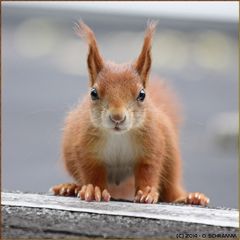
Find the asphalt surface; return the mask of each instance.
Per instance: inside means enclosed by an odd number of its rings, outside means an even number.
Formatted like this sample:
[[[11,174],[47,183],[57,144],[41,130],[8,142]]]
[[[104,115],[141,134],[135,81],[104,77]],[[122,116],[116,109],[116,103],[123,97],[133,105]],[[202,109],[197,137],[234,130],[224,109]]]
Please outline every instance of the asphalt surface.
[[[2,185],[4,189],[37,192],[45,192],[53,185],[71,180],[64,171],[60,159],[60,151],[61,131],[66,113],[83,95],[87,90],[87,72],[83,68],[83,75],[68,74],[63,67],[53,64],[54,60],[66,60],[68,55],[57,55],[63,52],[69,40],[75,39],[72,30],[73,21],[82,17],[95,31],[100,41],[100,46],[107,58],[117,58],[132,59],[139,49],[140,45],[134,49],[130,49],[130,43],[124,44],[118,39],[113,40],[115,36],[121,36],[121,33],[127,31],[141,37],[148,17],[141,17],[110,15],[102,15],[77,11],[49,11],[8,7],[3,7],[2,26],[2,104],[3,109],[2,122]],[[159,16],[159,33],[170,30],[180,32],[190,39],[204,32],[212,31],[227,35],[234,43],[226,46],[232,47],[232,57],[229,61],[230,64],[226,71],[207,70],[197,65],[194,59],[190,59],[190,64],[181,69],[175,70],[161,66],[156,63],[153,69],[154,73],[164,77],[174,86],[184,106],[185,123],[181,132],[181,144],[183,164],[184,183],[188,191],[202,191],[210,198],[213,206],[237,207],[237,175],[238,171],[236,143],[230,139],[226,144],[216,141],[210,123],[219,113],[237,111],[237,80],[238,72],[237,47],[236,43],[238,35],[237,24],[225,22],[215,22],[166,19]],[[63,37],[58,37],[59,43],[52,46],[52,51],[48,54],[34,58],[25,57],[28,52],[19,50],[19,43],[27,49],[31,45],[42,54],[46,47],[42,50],[35,42],[30,41],[35,37],[30,35],[29,42],[18,41],[17,37],[22,36],[22,27],[28,20],[40,18],[54,22]],[[153,234],[161,232],[159,226],[167,227],[167,223],[156,223],[139,220],[133,223],[127,218],[119,218],[119,223],[124,229],[129,224],[137,224],[140,232],[143,225],[152,230]],[[90,220],[91,215],[93,219],[99,217],[89,214],[81,214],[58,212],[61,224],[59,226],[64,226],[64,216],[72,219],[79,218],[82,222]],[[28,208],[19,209],[5,208],[5,216],[8,216],[8,211],[16,211],[17,218],[26,211],[26,217]],[[81,58],[80,66],[85,59],[85,52],[71,52],[69,61],[77,55]],[[103,228],[118,220],[106,216],[106,223],[102,222]],[[54,221],[54,211],[47,210],[49,214],[48,222]],[[42,215],[36,209],[36,221],[40,221]],[[97,229],[95,225],[88,225],[90,232]],[[106,38],[110,34],[109,41],[116,44],[112,48]],[[138,236],[137,231],[133,226],[131,234]],[[116,56],[116,52],[123,54]],[[116,232],[116,236],[121,233]],[[220,62],[224,62],[223,58]]]

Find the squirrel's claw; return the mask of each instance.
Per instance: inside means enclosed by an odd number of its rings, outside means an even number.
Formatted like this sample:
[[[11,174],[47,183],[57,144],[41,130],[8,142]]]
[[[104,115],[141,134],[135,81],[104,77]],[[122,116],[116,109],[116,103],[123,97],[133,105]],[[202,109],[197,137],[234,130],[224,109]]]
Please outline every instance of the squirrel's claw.
[[[54,195],[67,196],[77,196],[77,194],[81,188],[80,186],[74,183],[67,183],[63,184],[60,184],[52,187],[49,191],[53,193]]]
[[[102,200],[107,202],[110,201],[111,196],[110,195],[109,193],[105,188],[102,192],[100,188],[101,187],[95,186],[95,188],[92,184],[88,184],[83,186],[82,187],[77,196],[78,197],[82,200],[89,201],[96,201],[98,202]]]
[[[159,195],[158,191],[154,188],[152,188],[148,186],[149,187],[146,187],[142,190],[138,190],[135,197],[134,202],[143,203],[147,203],[151,204],[159,202],[158,201]]]
[[[185,202],[186,204],[199,205],[206,206],[208,205],[210,200],[202,193],[196,192],[197,193],[192,193],[188,194],[187,199],[186,197]]]
[[[206,197],[203,193],[195,192],[193,193],[188,193],[187,196],[185,196],[176,200],[175,203],[181,203],[195,205],[207,206],[208,205],[210,201],[208,197]]]

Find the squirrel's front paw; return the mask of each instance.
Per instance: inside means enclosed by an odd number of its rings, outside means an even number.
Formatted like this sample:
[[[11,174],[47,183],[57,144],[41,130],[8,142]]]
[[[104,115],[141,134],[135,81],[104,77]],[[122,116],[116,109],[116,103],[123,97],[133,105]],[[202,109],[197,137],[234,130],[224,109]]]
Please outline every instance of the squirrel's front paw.
[[[48,191],[52,192],[54,195],[67,196],[77,196],[77,195],[81,188],[80,186],[74,183],[63,183],[65,184],[60,184],[53,187]]]
[[[111,197],[109,193],[105,188],[102,192],[100,188],[101,187],[95,186],[91,185],[93,184],[89,184],[87,185],[83,185],[80,191],[79,191],[77,196],[82,200],[89,201],[98,201],[98,202],[102,200],[107,202],[111,200],[110,199]]]
[[[186,205],[187,204],[198,205],[206,206],[208,205],[210,200],[208,199],[210,198],[206,197],[203,193],[195,192],[197,193],[189,193],[185,200]]]
[[[157,189],[156,189],[148,186],[143,189],[138,190],[135,197],[134,202],[143,203],[157,203],[159,198],[159,191],[158,193]]]
[[[174,201],[176,203],[181,203],[195,205],[207,206],[208,205],[210,200],[208,200],[210,199],[203,194],[203,193],[196,192],[194,193],[188,193],[187,195],[180,198]]]

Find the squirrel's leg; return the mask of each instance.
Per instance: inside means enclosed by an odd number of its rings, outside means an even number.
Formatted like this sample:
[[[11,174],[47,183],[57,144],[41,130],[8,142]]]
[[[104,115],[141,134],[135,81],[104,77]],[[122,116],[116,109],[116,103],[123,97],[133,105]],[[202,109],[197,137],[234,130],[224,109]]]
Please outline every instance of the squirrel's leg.
[[[49,191],[53,193],[54,195],[67,196],[77,196],[77,195],[81,188],[81,186],[74,183],[63,183],[65,184],[60,184],[52,187]]]
[[[107,182],[107,174],[105,166],[100,163],[99,161],[92,158],[90,160],[89,156],[80,166],[81,172],[81,177],[83,185],[81,189],[78,194],[78,197],[82,198],[81,199],[81,200],[90,201],[101,201],[101,200],[105,201],[109,201],[111,197],[107,189],[106,190]]]
[[[181,164],[180,154],[177,152],[175,147],[175,151],[168,155],[168,159],[164,159],[168,163],[160,179],[161,189],[161,201],[167,202],[171,202],[189,204],[206,206],[209,202],[209,199],[202,193],[197,192],[193,193],[188,193],[183,190],[181,180],[181,169],[180,162]]]
[[[136,193],[134,201],[136,202],[143,203],[157,203],[159,198],[158,185],[159,180],[158,179],[159,174],[158,174],[156,166],[152,165],[153,164],[145,163],[140,161],[136,166],[135,171],[135,181]]]

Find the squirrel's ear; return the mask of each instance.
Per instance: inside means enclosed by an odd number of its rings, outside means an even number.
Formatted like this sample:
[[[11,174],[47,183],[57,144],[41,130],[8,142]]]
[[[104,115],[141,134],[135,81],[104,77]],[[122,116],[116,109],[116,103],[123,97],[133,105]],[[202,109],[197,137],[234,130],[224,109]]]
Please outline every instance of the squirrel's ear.
[[[98,48],[96,39],[94,33],[91,29],[91,28],[86,25],[83,21],[79,21],[81,22],[75,24],[75,29],[74,29],[77,35],[78,35],[81,37],[86,39],[88,43],[89,49],[87,61],[88,68],[90,79],[90,85],[93,86],[96,80],[98,74],[101,70],[103,68],[104,62],[102,57],[101,56]]]
[[[151,66],[151,50],[153,34],[154,34],[157,23],[156,21],[150,21],[152,22],[148,22],[147,28],[145,34],[143,46],[140,54],[137,59],[134,63],[133,65],[135,69],[136,69],[142,80],[144,88],[147,82]]]

